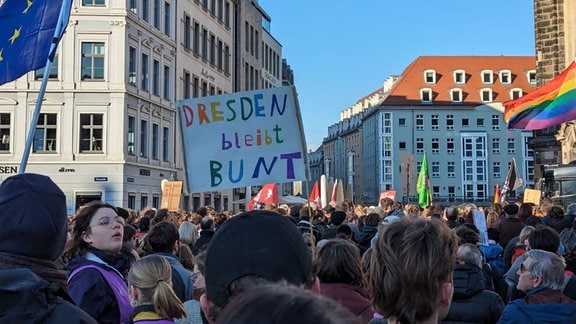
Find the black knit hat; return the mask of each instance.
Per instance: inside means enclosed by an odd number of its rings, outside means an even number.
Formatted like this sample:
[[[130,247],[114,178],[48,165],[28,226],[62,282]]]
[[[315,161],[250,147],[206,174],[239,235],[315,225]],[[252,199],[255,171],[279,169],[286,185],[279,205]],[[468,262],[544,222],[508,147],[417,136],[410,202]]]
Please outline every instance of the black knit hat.
[[[346,218],[347,214],[343,211],[332,211],[330,215],[330,223],[336,226],[338,226],[343,223]]]
[[[28,173],[12,176],[4,180],[0,187],[0,252],[53,261],[59,257],[64,248],[66,242],[68,221],[67,217],[66,198],[62,191],[49,177],[37,174]]]
[[[296,285],[301,285],[309,281],[312,275],[312,260],[310,251],[306,245],[301,234],[294,225],[285,217],[273,212],[264,210],[254,210],[234,217],[224,223],[216,232],[207,248],[205,264],[205,279],[207,298],[215,304],[222,307],[227,304],[229,296],[229,286],[235,280],[248,275],[258,276],[273,282],[283,280]]]

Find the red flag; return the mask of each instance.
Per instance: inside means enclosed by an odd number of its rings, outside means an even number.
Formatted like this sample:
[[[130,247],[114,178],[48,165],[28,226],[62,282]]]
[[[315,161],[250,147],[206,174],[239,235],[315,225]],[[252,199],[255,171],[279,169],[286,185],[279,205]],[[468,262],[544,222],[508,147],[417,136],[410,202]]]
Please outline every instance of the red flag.
[[[333,187],[330,201],[332,202],[336,202],[337,201],[338,185],[338,179],[336,179]]]
[[[247,210],[250,211],[254,209],[264,209],[265,205],[273,203],[278,203],[278,196],[277,185],[274,183],[264,185],[254,198],[250,201],[246,207]]]
[[[499,203],[500,201],[500,188],[498,184],[496,184],[494,192],[494,198],[493,203]]]
[[[310,202],[315,202],[318,208],[322,208],[323,206],[322,207],[320,192],[319,185],[318,181],[315,181],[312,191],[310,194],[309,199]]]

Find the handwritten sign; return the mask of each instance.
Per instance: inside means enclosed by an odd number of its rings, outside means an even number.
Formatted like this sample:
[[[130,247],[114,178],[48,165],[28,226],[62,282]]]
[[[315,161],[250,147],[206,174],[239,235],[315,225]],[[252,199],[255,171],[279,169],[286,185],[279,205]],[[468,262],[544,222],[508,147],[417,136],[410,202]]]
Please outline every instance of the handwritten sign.
[[[179,209],[180,205],[180,201],[183,185],[182,181],[165,181],[162,190],[161,208],[169,209],[167,210],[171,211],[175,211]]]
[[[488,236],[486,220],[484,212],[474,209],[473,212],[473,220],[474,224],[479,231],[480,233],[480,244],[483,245],[488,246],[489,244],[489,240]]]
[[[281,87],[176,101],[176,105],[180,116],[180,123],[185,155],[186,173],[190,192],[210,191],[263,184],[289,182],[308,179],[306,149],[300,114],[294,87]]]
[[[541,192],[540,190],[530,189],[525,189],[524,191],[523,198],[523,202],[526,203],[533,203],[538,206],[539,204],[540,206],[541,196]]]
[[[384,191],[380,193],[379,201],[383,199],[384,198],[389,198],[393,200],[395,200],[396,195],[396,191],[394,190],[387,190],[389,191]]]

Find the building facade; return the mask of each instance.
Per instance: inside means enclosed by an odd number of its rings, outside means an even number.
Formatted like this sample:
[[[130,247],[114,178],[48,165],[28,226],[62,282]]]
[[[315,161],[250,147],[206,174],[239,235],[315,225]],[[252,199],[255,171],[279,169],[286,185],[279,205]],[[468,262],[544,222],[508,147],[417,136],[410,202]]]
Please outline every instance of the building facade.
[[[69,23],[52,66],[39,120],[35,127],[33,146],[25,171],[49,175],[67,195],[68,213],[74,213],[78,206],[87,201],[99,199],[115,205],[139,210],[149,206],[159,208],[162,194],[161,180],[185,180],[185,169],[178,126],[179,120],[174,104],[176,100],[257,88],[262,85],[261,50],[266,42],[278,57],[275,78],[269,86],[281,85],[281,45],[269,35],[262,36],[262,17],[270,19],[255,1],[207,0],[145,0],[140,1],[84,0],[74,2]],[[40,69],[0,87],[0,154],[2,158],[0,180],[18,172],[33,111],[44,70]],[[183,210],[194,210],[203,205],[213,205],[219,210],[233,210],[233,190],[220,192],[198,193],[184,192],[181,204]],[[246,35],[247,30],[249,48],[237,48],[238,38]],[[255,9],[257,16],[244,9],[249,18],[237,15],[239,7]],[[248,29],[237,30],[234,21],[251,22]],[[246,62],[253,68],[245,71]],[[235,80],[249,80],[243,83]]]
[[[532,131],[507,130],[503,117],[502,102],[522,96],[535,88],[535,58],[529,57],[422,56],[411,63],[379,106],[365,113],[363,120],[364,174],[364,189],[371,204],[376,203],[381,191],[396,190],[396,200],[413,201],[416,197],[415,182],[425,151],[427,155],[432,193],[436,201],[449,203],[460,200],[469,201],[491,201],[494,185],[504,183],[510,161],[517,160],[517,172],[528,186],[534,180],[533,152],[526,145],[532,137]]]

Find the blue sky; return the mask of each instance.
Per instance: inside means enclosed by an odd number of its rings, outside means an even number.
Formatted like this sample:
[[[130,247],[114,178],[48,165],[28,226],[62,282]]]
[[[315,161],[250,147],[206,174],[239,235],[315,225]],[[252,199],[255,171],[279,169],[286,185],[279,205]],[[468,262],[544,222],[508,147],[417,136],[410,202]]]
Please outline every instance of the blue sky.
[[[390,75],[399,75],[413,60],[422,55],[535,55],[533,0],[491,0],[473,1],[451,0],[430,1],[420,0],[371,0],[349,1],[307,0],[259,0],[259,5],[272,17],[271,28],[272,35],[283,45],[283,57],[293,69],[308,149],[316,149],[327,135],[328,126],[338,122],[340,111],[352,106],[361,98],[382,86],[383,81]]]

